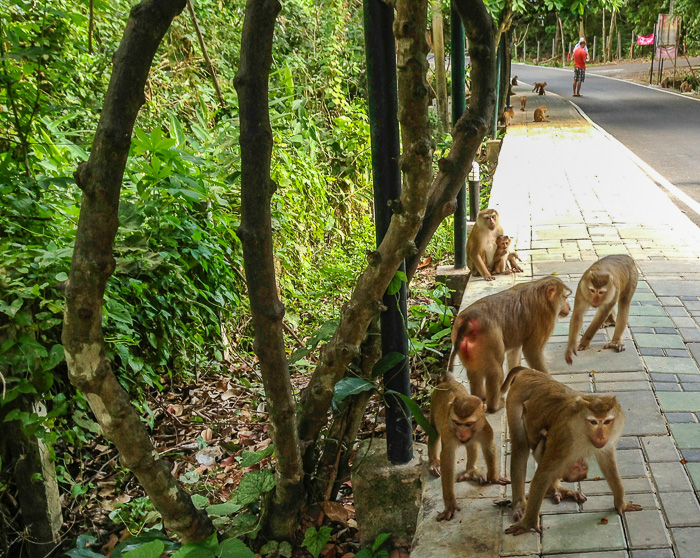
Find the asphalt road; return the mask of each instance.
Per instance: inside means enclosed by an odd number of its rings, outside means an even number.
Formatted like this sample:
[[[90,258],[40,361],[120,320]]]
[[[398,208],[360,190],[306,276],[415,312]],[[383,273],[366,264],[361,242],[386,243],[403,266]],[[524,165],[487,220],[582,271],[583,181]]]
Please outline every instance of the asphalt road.
[[[511,73],[528,84],[545,80],[548,84],[546,89],[574,102],[586,113],[589,118],[604,129],[665,178],[694,200],[700,203],[700,99],[670,93],[666,91],[597,75],[596,72],[610,73],[610,67],[588,68],[581,91],[582,97],[572,97],[573,68],[566,70],[513,63]],[[700,214],[692,214],[688,207],[674,199],[693,221],[700,225]]]

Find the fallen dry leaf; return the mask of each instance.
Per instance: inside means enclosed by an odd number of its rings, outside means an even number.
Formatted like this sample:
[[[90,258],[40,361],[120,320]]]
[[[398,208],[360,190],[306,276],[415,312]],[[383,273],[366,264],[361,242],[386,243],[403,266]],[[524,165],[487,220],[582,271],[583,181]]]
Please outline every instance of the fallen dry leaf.
[[[334,522],[346,524],[348,519],[348,512],[344,506],[340,502],[330,501],[319,502],[319,504],[328,519]]]
[[[428,266],[432,261],[432,256],[428,256],[421,261],[418,266],[417,269],[421,269]]]
[[[172,405],[168,406],[167,411],[171,414],[176,417],[178,417],[182,415],[184,411],[184,406],[181,404],[170,404]]]
[[[207,427],[202,433],[201,435],[203,439],[204,440],[208,442],[212,440],[213,436],[213,432],[211,428]]]

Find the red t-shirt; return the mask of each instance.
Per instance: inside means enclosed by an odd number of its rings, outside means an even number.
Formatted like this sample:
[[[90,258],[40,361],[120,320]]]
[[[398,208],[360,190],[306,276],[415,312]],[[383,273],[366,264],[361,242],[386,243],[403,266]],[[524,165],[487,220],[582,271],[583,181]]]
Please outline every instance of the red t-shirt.
[[[577,46],[574,50],[573,54],[575,67],[586,69],[586,65],[585,63],[587,54],[584,48]]]

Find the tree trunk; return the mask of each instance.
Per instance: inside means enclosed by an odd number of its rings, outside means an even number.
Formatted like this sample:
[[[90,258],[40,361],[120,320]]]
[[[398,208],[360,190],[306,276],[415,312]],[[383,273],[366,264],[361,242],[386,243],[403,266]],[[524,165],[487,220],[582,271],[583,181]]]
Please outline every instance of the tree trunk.
[[[555,35],[554,48],[552,54],[552,58],[555,62],[556,65],[556,55],[557,55],[560,38],[559,18],[557,16],[555,28]]]
[[[156,50],[172,21],[185,7],[185,0],[145,0],[132,8],[120,45],[114,56],[114,66],[88,162],[80,164],[74,176],[83,194],[74,250],[66,293],[66,305],[62,338],[71,382],[84,393],[105,436],[113,442],[119,451],[123,466],[133,471],[156,508],[162,514],[165,526],[180,534],[184,541],[201,541],[213,532],[213,527],[206,513],[195,508],[189,496],[171,475],[169,465],[159,457],[126,392],[117,381],[105,352],[102,324],[102,309],[105,285],[115,268],[113,245],[118,225],[118,209],[121,184],[128,155],[134,123],[140,108],[145,101],[144,88]]]
[[[560,35],[562,47],[562,68],[566,67],[566,55],[567,53],[565,43],[562,20],[557,13],[557,20],[559,27],[560,31]]]
[[[248,0],[246,4],[241,45],[240,66],[233,82],[239,97],[240,117],[241,177],[241,224],[237,233],[242,242],[246,276],[255,335],[254,348],[259,360],[272,429],[271,435],[276,451],[276,487],[267,527],[272,538],[291,538],[298,525],[298,511],[304,503],[303,473],[300,448],[296,428],[295,404],[293,398],[284,343],[283,318],[285,309],[277,294],[272,237],[270,200],[277,186],[270,176],[272,148],[272,133],[269,115],[269,75],[272,62],[272,47],[275,21],[281,7],[279,0]]]
[[[441,132],[449,129],[448,113],[447,90],[443,24],[443,19],[441,11],[441,4],[437,1],[433,4],[432,17],[433,41],[435,68],[435,74],[438,112],[441,125]]]
[[[603,8],[602,13],[602,48],[602,61],[605,62],[606,56],[606,36],[605,13],[605,8]]]
[[[616,24],[616,16],[617,10],[613,8],[610,21],[609,36],[608,34],[606,54],[607,61],[612,62],[612,48],[613,40]]]
[[[440,172],[432,184],[418,184],[406,179],[401,197],[392,207],[395,213],[384,239],[376,251],[369,253],[369,265],[360,276],[350,300],[343,307],[339,326],[331,340],[322,348],[319,363],[307,387],[302,393],[299,407],[299,439],[307,451],[327,421],[326,414],[332,400],[335,383],[344,375],[348,365],[358,352],[360,344],[371,319],[382,309],[381,299],[402,259],[407,258],[407,273],[412,276],[421,255],[441,221],[455,210],[457,193],[471,166],[475,154],[487,132],[494,106],[495,52],[493,39],[495,31],[493,22],[481,0],[455,0],[455,5],[460,14],[470,41],[472,92],[469,109],[456,124],[453,131],[454,141],[450,155],[440,161]],[[426,174],[423,165],[429,159],[433,149],[430,140],[418,139],[414,142],[404,142],[404,153],[401,157],[402,170]],[[405,40],[411,30],[406,28],[417,25],[411,20],[403,20],[394,27],[402,27],[399,40]],[[426,115],[402,114],[400,118],[403,126],[409,120],[415,120],[421,127]],[[421,47],[413,46],[415,60],[407,63],[423,66],[416,51],[424,51],[422,36]],[[422,87],[417,87],[418,106],[426,95],[423,75]],[[414,170],[407,158],[417,155],[421,162]],[[427,10],[422,14],[420,21],[425,21]],[[400,88],[399,96],[408,94]],[[408,64],[400,60],[399,65]]]

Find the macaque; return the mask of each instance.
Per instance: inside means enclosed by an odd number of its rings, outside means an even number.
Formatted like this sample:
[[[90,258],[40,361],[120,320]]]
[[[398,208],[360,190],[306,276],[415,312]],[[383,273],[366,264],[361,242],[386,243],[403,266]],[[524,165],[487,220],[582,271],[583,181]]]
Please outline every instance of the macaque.
[[[641,506],[627,501],[616,461],[616,444],[623,430],[625,418],[624,413],[616,397],[598,394],[588,395],[576,391],[555,380],[545,372],[519,367],[511,369],[501,389],[503,393],[508,392],[506,411],[511,440],[511,465],[513,516],[515,523],[506,529],[505,533],[517,535],[533,529],[539,533],[539,511],[546,493],[555,493],[555,499],[570,497],[579,502],[585,501],[584,494],[561,487],[558,481],[570,474],[579,479],[584,470],[578,468],[581,461],[594,455],[613,494],[615,507],[618,513],[642,510]],[[525,486],[528,455],[533,448],[537,454],[539,443],[532,439],[541,436],[542,430],[546,431],[546,439],[538,460],[538,465],[530,486],[529,496],[525,499]]]
[[[459,509],[457,505],[454,488],[455,482],[472,480],[482,484],[507,484],[509,480],[501,476],[498,470],[496,450],[492,428],[485,417],[482,401],[469,393],[464,385],[457,381],[448,371],[431,395],[430,412],[430,421],[437,431],[437,439],[429,439],[429,469],[434,476],[441,476],[442,487],[445,510],[438,515],[437,521],[450,520]],[[466,471],[455,479],[456,451],[461,446],[465,446],[467,453],[467,464]],[[485,476],[476,466],[480,445],[486,462],[487,471]],[[441,447],[438,459],[438,443]]]
[[[496,240],[496,250],[494,254],[493,265],[490,271],[495,274],[507,274],[512,273],[512,270],[507,267],[507,265],[509,254],[509,248],[511,241],[509,237],[505,235],[499,235]]]
[[[548,371],[543,354],[544,348],[554,328],[557,317],[565,317],[571,311],[567,298],[571,292],[558,277],[550,276],[534,281],[517,285],[509,289],[483,298],[475,302],[458,314],[452,328],[453,349],[448,369],[453,370],[454,359],[457,354],[467,371],[471,393],[485,401],[489,412],[495,412],[504,406],[504,399],[499,391],[503,382],[503,363],[506,356],[509,370],[521,364],[521,350],[529,365],[539,370]]]
[[[547,115],[547,107],[543,105],[534,110],[534,121],[537,122],[549,122]]]
[[[507,126],[511,125],[510,124],[510,120],[514,117],[514,108],[510,107],[504,110],[502,117],[502,122]]]
[[[523,270],[517,263],[517,261],[523,262],[519,256],[516,251],[512,251],[514,252],[509,253],[508,258],[509,265],[512,272],[523,272]]]
[[[547,82],[536,82],[535,81],[534,86],[532,91],[535,92],[536,90],[539,95],[545,95],[545,88],[547,84]]]
[[[685,81],[680,85],[680,91],[683,92],[691,92],[692,90],[692,86],[689,82]]]
[[[518,84],[518,77],[517,75],[513,77],[511,83],[512,86],[517,86]]]
[[[467,265],[471,273],[481,275],[485,280],[490,281],[495,279],[489,270],[493,265],[494,254],[496,250],[496,240],[499,235],[503,235],[503,230],[499,223],[499,217],[498,212],[494,209],[484,209],[478,213],[476,222],[471,232],[468,237],[466,249],[467,253]]]
[[[524,95],[520,97],[521,106],[520,109],[522,111],[526,111],[527,97],[528,96]]]
[[[615,326],[612,340],[604,346],[604,349],[612,348],[619,352],[625,351],[622,335],[627,324],[631,302],[637,286],[638,273],[634,260],[628,255],[610,255],[599,260],[588,268],[580,279],[575,296],[574,309],[570,323],[568,344],[565,355],[565,360],[570,366],[573,362],[573,356],[579,351],[587,349],[596,331],[602,327]],[[577,339],[582,327],[583,315],[590,305],[598,310],[577,346]],[[617,304],[617,319],[615,313],[615,304]]]

